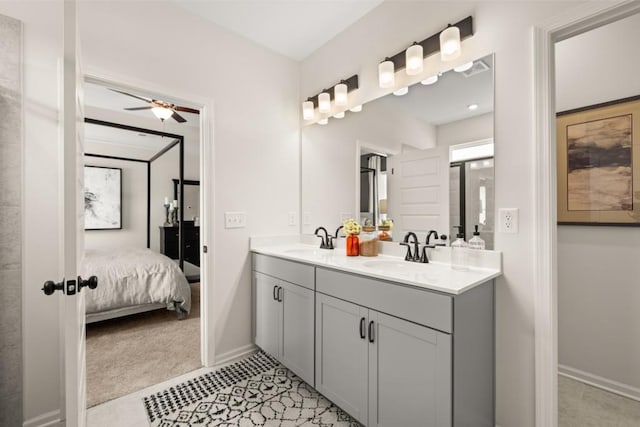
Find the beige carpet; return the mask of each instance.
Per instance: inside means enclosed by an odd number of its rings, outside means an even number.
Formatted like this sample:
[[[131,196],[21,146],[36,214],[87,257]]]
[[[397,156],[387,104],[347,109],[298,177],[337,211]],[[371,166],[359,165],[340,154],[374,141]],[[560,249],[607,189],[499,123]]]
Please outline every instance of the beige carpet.
[[[173,311],[159,310],[91,324],[87,324],[87,406],[90,407],[139,390],[194,370],[201,367],[200,352],[200,287],[197,283],[191,285],[192,293],[192,305],[191,312],[186,320],[178,321]]]

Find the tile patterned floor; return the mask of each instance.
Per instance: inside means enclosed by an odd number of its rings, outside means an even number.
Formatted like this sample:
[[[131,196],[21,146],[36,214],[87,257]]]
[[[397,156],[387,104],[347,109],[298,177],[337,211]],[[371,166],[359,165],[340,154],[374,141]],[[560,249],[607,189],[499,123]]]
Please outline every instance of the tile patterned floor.
[[[558,389],[559,427],[640,427],[640,402],[617,395],[563,376],[558,376]]]

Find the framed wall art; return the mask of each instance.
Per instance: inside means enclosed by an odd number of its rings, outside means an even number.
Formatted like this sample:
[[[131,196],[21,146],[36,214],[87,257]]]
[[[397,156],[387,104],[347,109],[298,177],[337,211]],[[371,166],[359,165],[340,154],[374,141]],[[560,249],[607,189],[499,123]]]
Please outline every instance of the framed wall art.
[[[84,166],[84,182],[85,186],[84,193],[85,230],[105,230],[122,229],[122,168],[116,168],[93,166]]]
[[[640,128],[640,96],[632,97],[564,112],[557,114],[558,225],[640,225],[640,139],[638,135]]]

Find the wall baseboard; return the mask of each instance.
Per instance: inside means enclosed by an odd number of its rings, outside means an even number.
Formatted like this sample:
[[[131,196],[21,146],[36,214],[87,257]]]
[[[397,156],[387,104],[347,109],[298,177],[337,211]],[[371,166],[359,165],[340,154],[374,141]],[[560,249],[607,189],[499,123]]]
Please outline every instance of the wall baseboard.
[[[558,364],[558,374],[593,386],[634,400],[640,401],[640,389],[632,386],[608,379],[564,365]]]
[[[245,357],[249,356],[259,350],[258,347],[253,344],[249,344],[233,350],[216,356],[215,359],[215,363],[214,367],[218,367],[235,362]]]
[[[27,420],[23,422],[23,427],[52,427],[62,425],[61,414],[60,410],[55,410],[49,412]]]

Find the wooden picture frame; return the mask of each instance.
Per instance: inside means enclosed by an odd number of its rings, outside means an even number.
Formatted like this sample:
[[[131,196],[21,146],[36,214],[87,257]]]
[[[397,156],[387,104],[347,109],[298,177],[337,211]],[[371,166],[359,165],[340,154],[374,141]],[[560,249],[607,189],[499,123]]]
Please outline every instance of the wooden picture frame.
[[[557,157],[558,225],[569,225],[640,226],[640,138],[638,134],[640,130],[640,96],[632,97],[558,113],[556,117],[557,133]]]
[[[122,168],[117,168],[88,165],[84,167],[84,194],[85,230],[122,230]]]

